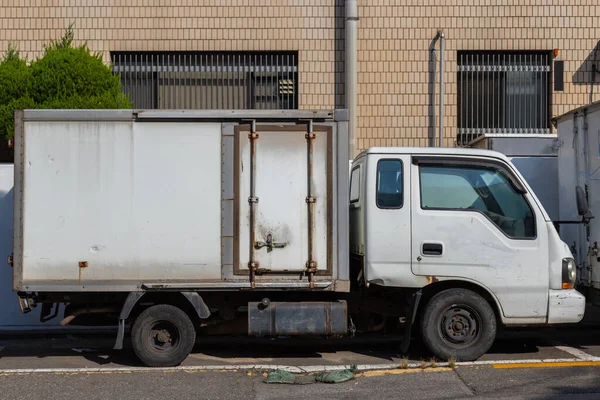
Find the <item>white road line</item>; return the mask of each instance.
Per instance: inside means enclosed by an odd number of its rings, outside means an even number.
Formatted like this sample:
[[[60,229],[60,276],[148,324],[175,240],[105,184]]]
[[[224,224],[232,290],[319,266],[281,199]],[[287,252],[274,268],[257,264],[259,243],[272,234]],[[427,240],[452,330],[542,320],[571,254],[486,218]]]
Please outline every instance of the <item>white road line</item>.
[[[581,360],[590,361],[596,361],[600,360],[600,358],[589,354],[579,349],[568,346],[564,343],[555,341],[548,342],[557,349],[570,354],[576,357]]]
[[[91,368],[43,368],[21,369],[0,369],[0,375],[13,374],[67,374],[90,373],[129,373],[142,372],[209,371],[266,371],[279,369],[295,373],[308,373],[330,371],[346,369],[351,365],[321,365],[299,366],[268,364],[231,364],[229,365],[205,365],[183,366],[164,368],[138,367],[113,367]],[[512,360],[490,360],[470,362],[457,362],[456,365],[461,366],[483,366],[495,364],[515,364],[550,363],[569,362],[573,363],[591,361],[600,361],[599,356],[592,359],[567,358],[563,359],[534,359]],[[356,365],[357,371],[384,370],[396,369],[399,368],[398,364],[385,363],[387,364],[364,364]],[[408,368],[420,368],[420,363],[409,363]],[[448,363],[436,363],[440,367],[448,367]]]

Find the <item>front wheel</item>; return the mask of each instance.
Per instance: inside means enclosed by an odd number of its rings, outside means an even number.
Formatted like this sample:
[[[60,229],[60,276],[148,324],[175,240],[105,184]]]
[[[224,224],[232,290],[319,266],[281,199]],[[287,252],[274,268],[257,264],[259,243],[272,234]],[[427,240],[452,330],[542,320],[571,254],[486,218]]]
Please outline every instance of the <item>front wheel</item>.
[[[474,361],[486,353],[495,340],[497,326],[494,311],[486,300],[475,292],[464,289],[449,289],[436,294],[426,305],[421,321],[421,334],[426,345],[433,355],[442,360],[454,359],[458,361]]]
[[[195,342],[196,334],[193,323],[185,312],[174,306],[162,304],[150,307],[145,310],[137,317],[132,328],[131,340],[133,349],[137,357],[146,365],[152,367],[170,367],[179,365],[191,352]]]

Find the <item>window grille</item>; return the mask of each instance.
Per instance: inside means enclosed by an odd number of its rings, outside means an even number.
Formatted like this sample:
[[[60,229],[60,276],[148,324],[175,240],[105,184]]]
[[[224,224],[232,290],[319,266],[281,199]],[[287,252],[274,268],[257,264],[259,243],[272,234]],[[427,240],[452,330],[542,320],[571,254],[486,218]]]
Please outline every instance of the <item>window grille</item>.
[[[551,105],[550,78],[550,52],[503,52],[459,51],[458,59],[458,144],[467,144],[481,135],[489,133],[512,134],[541,134],[550,133]]]
[[[123,91],[130,96],[134,108],[147,109],[298,109],[298,58],[296,52],[145,52],[111,52],[114,73],[120,74]]]

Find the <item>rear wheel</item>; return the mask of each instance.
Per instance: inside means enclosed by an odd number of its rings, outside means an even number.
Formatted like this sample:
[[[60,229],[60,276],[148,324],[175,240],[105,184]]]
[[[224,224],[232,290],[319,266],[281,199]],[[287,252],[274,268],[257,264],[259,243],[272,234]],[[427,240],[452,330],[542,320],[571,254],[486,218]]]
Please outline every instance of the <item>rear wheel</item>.
[[[494,311],[486,300],[475,292],[464,289],[449,289],[436,294],[426,305],[421,321],[421,333],[424,341],[429,350],[437,357],[442,360],[456,359],[458,361],[472,361],[477,359],[487,352],[495,340],[497,326]]]
[[[169,367],[178,365],[185,360],[192,350],[196,337],[195,329],[191,320],[185,312],[174,306],[162,304],[150,307],[142,312],[137,318],[132,328],[131,340],[135,354],[145,365],[153,367]]]

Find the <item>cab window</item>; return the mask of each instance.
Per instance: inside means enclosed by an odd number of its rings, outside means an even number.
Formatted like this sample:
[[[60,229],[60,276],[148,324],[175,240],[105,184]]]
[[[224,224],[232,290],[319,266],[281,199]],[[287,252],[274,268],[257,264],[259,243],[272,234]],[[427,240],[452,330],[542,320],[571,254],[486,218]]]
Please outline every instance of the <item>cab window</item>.
[[[480,212],[490,220],[505,234],[510,238],[525,239],[534,239],[536,234],[534,214],[524,195],[517,190],[503,172],[492,168],[476,167],[427,166],[422,165],[420,169],[421,199],[421,208],[425,210],[429,209],[442,210],[459,210]]]
[[[352,170],[351,174],[350,193],[350,203],[354,203],[359,201],[360,193],[360,167],[357,167]]]
[[[379,160],[377,168],[377,178],[376,199],[376,203],[379,208],[386,209],[397,209],[403,207],[403,191],[402,162],[399,160]]]

